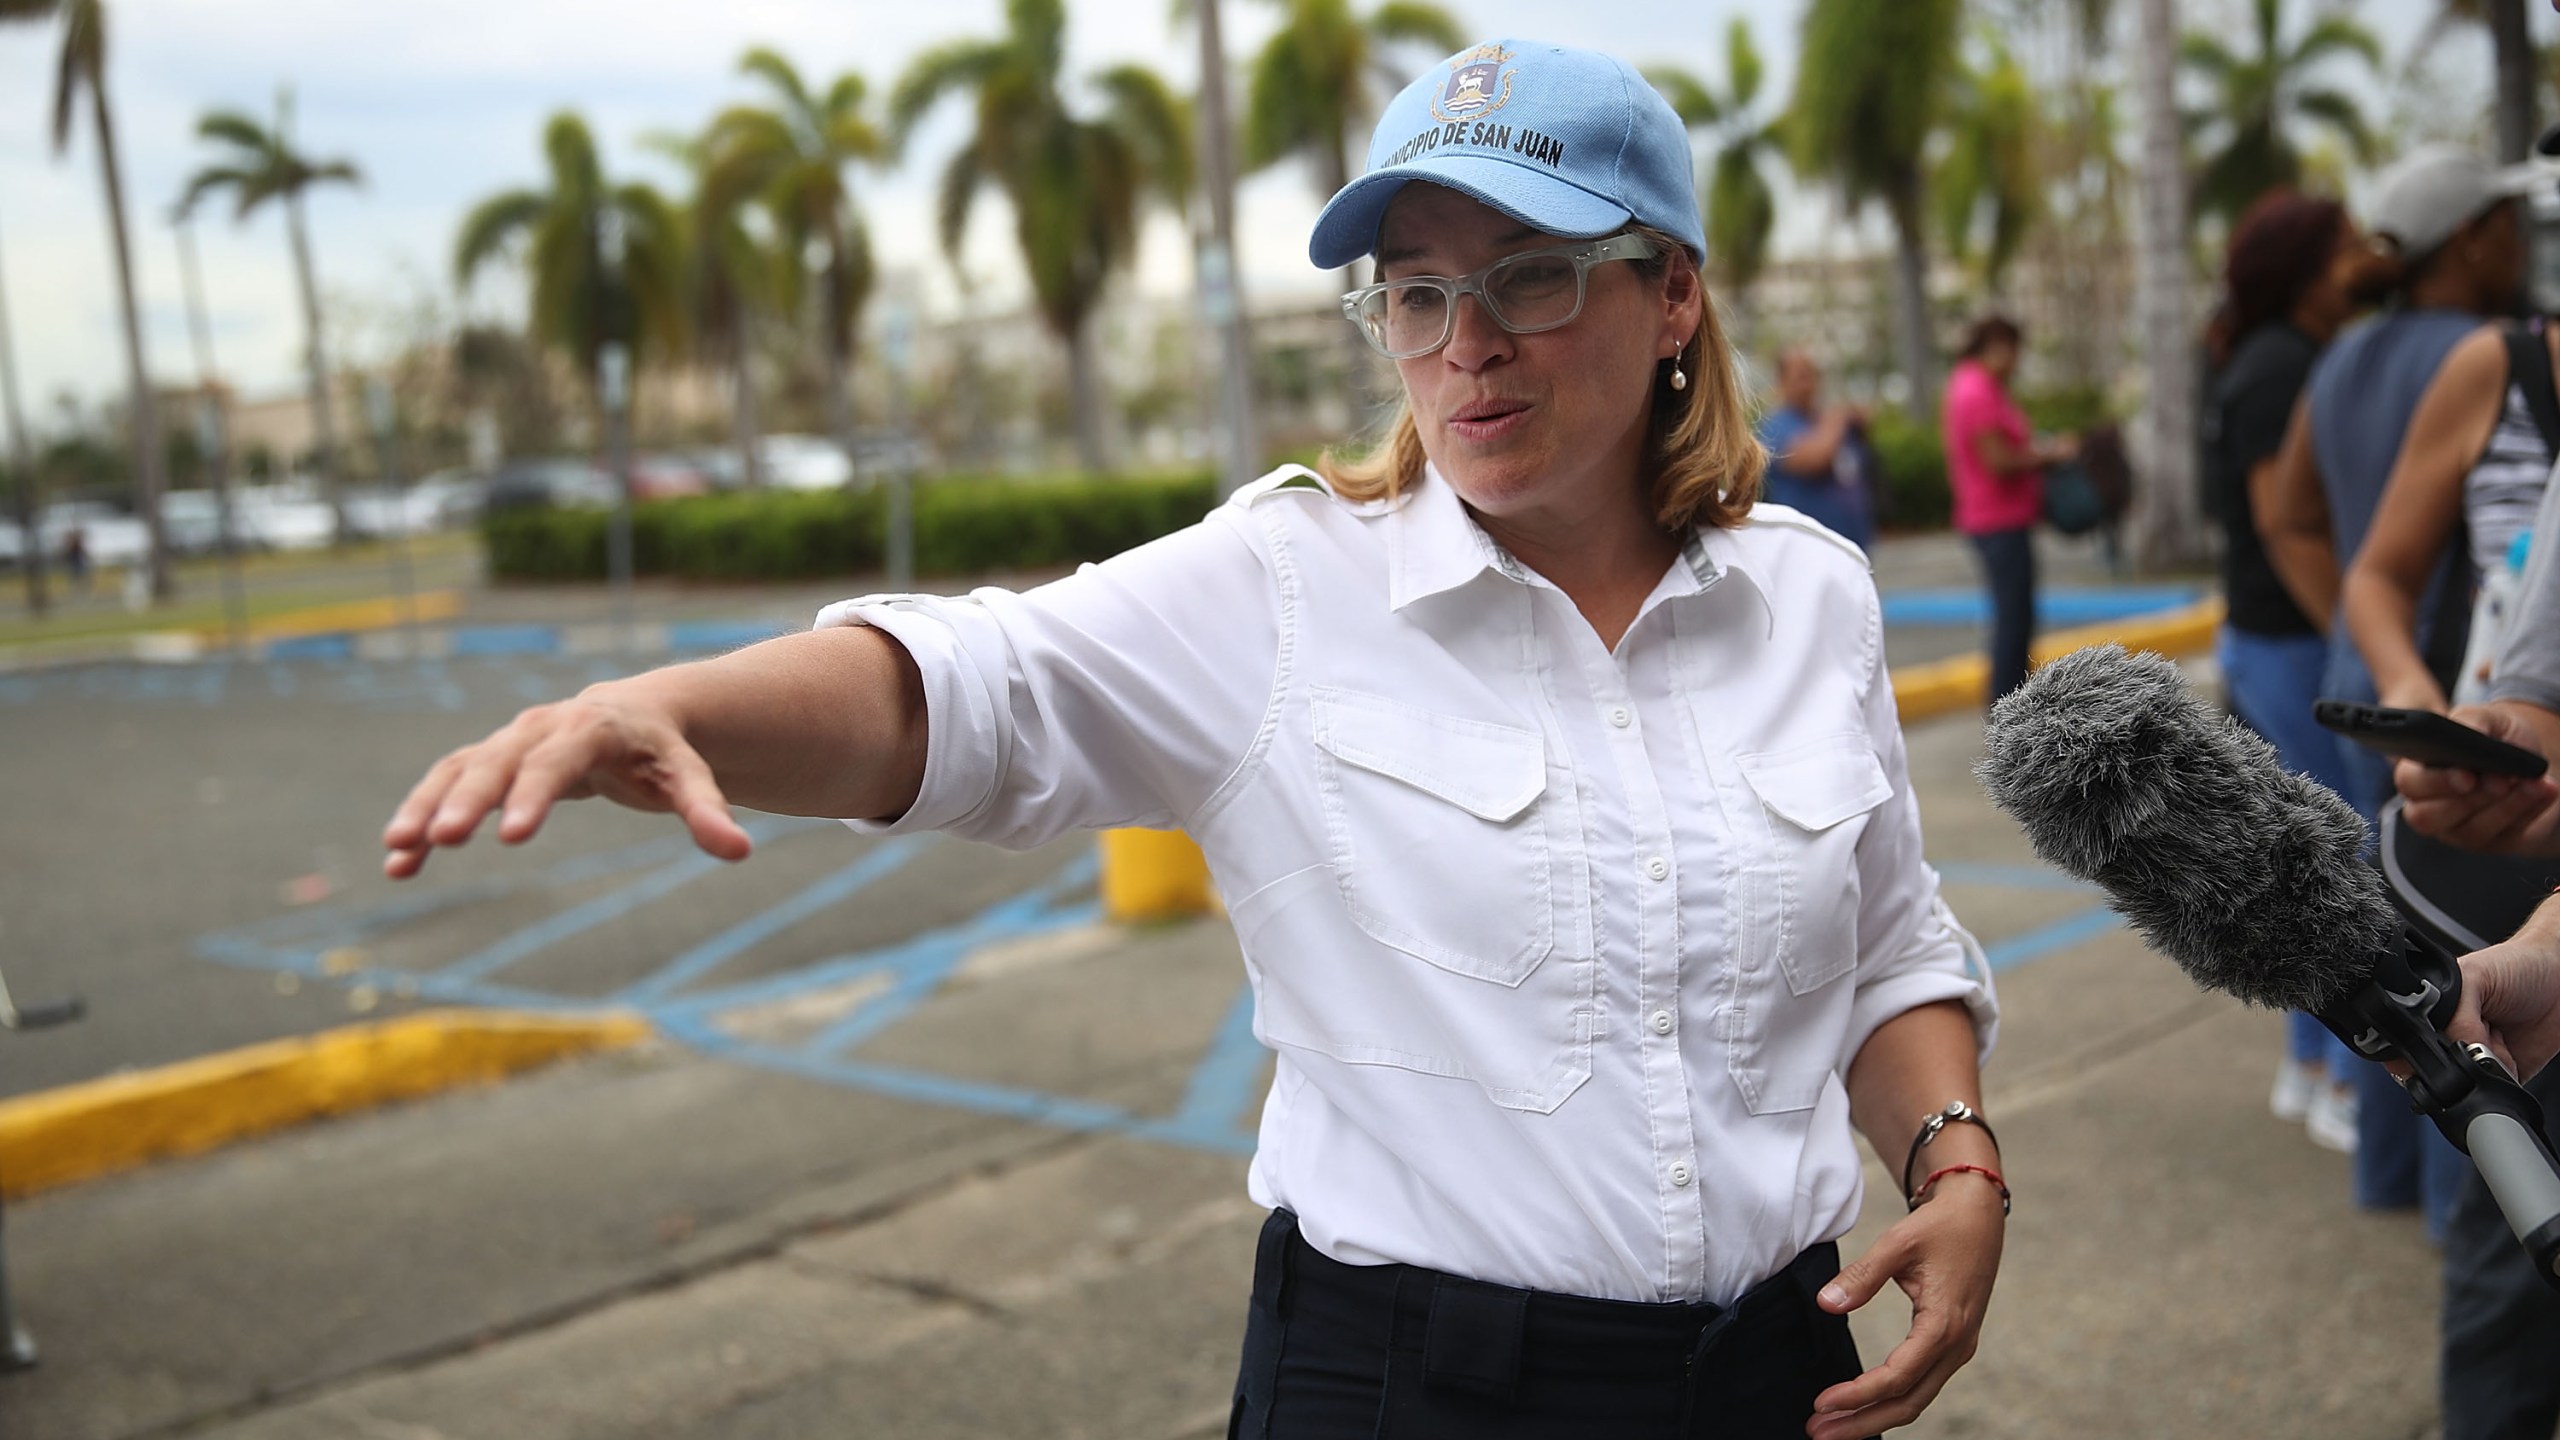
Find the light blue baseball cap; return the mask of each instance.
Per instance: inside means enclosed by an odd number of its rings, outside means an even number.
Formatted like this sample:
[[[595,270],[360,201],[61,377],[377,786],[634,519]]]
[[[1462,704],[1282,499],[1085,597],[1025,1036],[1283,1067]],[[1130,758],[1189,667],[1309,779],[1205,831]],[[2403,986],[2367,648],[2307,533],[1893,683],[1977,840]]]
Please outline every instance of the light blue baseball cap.
[[[1686,130],[1666,100],[1626,63],[1596,52],[1510,38],[1462,49],[1409,84],[1386,109],[1372,137],[1364,173],[1331,198],[1317,219],[1308,252],[1319,268],[1336,269],[1375,251],[1381,219],[1397,191],[1411,181],[1424,180],[1465,194],[1539,231],[1571,239],[1598,237],[1639,222],[1677,238],[1703,263],[1705,247]]]

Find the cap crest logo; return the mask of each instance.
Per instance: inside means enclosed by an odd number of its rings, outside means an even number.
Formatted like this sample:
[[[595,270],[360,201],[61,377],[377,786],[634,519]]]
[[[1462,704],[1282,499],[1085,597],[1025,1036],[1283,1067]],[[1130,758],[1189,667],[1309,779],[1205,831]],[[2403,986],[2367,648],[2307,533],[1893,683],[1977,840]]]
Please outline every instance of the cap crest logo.
[[[1495,45],[1484,45],[1463,53],[1449,62],[1452,74],[1430,106],[1434,117],[1450,123],[1496,111],[1508,102],[1517,70],[1503,71],[1500,66],[1513,55]]]

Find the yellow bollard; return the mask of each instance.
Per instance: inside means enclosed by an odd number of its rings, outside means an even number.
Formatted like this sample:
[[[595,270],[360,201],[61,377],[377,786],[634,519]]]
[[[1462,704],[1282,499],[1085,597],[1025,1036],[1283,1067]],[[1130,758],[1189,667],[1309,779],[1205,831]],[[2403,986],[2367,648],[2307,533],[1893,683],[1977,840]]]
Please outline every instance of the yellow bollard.
[[[1124,828],[1101,831],[1099,838],[1101,900],[1108,921],[1130,923],[1192,917],[1214,913],[1218,904],[1206,860],[1196,843],[1184,832]]]

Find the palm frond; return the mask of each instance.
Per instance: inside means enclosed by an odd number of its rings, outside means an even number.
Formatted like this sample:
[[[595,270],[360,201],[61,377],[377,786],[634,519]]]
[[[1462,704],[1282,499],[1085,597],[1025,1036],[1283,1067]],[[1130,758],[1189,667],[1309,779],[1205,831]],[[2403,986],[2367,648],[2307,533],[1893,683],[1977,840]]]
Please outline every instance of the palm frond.
[[[230,145],[258,159],[269,158],[281,148],[274,137],[257,121],[243,112],[225,109],[209,111],[199,118],[196,128],[197,138]]]
[[[1467,45],[1467,36],[1453,15],[1441,6],[1422,0],[1384,0],[1366,21],[1367,31],[1379,41],[1421,44],[1433,46],[1440,55],[1453,52]]]
[[[1727,92],[1731,108],[1737,112],[1749,109],[1755,101],[1764,77],[1764,66],[1757,50],[1747,18],[1738,15],[1732,20],[1727,33]]]
[[[758,46],[749,49],[742,55],[737,67],[740,73],[764,80],[779,96],[795,121],[809,124],[818,115],[819,108],[796,69],[784,56],[769,47]]]
[[[976,147],[963,146],[945,167],[937,185],[936,198],[937,234],[946,255],[956,264],[965,234],[968,217],[979,189],[986,178],[979,164]]]
[[[533,230],[550,207],[548,198],[531,190],[510,190],[484,200],[467,214],[458,233],[454,253],[454,272],[457,283],[467,288],[478,268],[515,240],[519,233]]]
[[[203,197],[216,190],[246,188],[255,178],[256,172],[234,166],[215,165],[203,168],[189,178],[173,208],[179,219],[189,218]]]
[[[1002,47],[982,41],[956,41],[928,51],[913,61],[892,89],[889,104],[888,148],[891,154],[899,153],[919,118],[945,96],[971,89],[1000,69],[1010,58]]]
[[[2294,102],[2295,108],[2305,116],[2319,121],[2338,133],[2360,164],[2372,164],[2379,152],[2378,142],[2356,100],[2345,92],[2327,88],[2316,88],[2298,92]]]
[[[2381,43],[2371,30],[2346,15],[2327,15],[2315,20],[2292,49],[2292,66],[2303,67],[2333,55],[2350,55],[2362,58],[2373,71],[2380,72],[2385,64]]]
[[[1185,213],[1194,180],[1193,119],[1190,107],[1157,73],[1139,64],[1112,66],[1094,79],[1107,98],[1106,123],[1119,132],[1139,163],[1144,185],[1160,194],[1177,213]]]
[[[1642,75],[1666,100],[1685,125],[1694,128],[1716,124],[1724,117],[1723,107],[1707,85],[1691,72],[1676,66],[1658,65],[1643,68]]]

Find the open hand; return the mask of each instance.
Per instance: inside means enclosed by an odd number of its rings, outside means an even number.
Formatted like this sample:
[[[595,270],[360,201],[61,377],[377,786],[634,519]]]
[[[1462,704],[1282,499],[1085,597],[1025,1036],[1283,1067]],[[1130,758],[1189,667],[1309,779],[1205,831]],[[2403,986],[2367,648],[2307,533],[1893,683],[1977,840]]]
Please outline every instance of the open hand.
[[[532,707],[483,741],[458,749],[435,764],[404,800],[384,831],[385,874],[397,880],[418,874],[433,848],[464,845],[491,812],[499,812],[498,838],[511,845],[531,839],[557,802],[599,795],[633,809],[677,814],[702,850],[724,860],[742,860],[753,844],[731,815],[710,768],[663,709],[623,695],[608,683],[561,702]]]
[[[1849,1263],[1817,1299],[1824,1310],[1843,1315],[1864,1306],[1890,1279],[1901,1287],[1913,1305],[1911,1330],[1883,1361],[1856,1378],[1822,1391],[1806,1433],[1814,1440],[1855,1440],[1912,1422],[1930,1404],[1954,1373],[1974,1355],[2003,1246],[2006,1220],[1998,1193],[1984,1177],[1964,1172],[1943,1178],[1924,1203],[1886,1230],[1869,1250]]]

